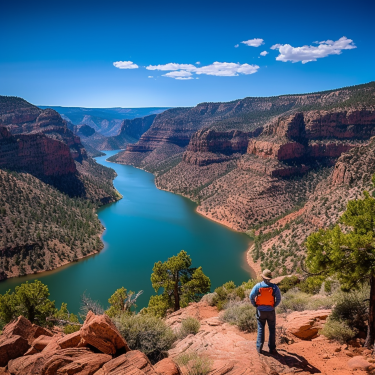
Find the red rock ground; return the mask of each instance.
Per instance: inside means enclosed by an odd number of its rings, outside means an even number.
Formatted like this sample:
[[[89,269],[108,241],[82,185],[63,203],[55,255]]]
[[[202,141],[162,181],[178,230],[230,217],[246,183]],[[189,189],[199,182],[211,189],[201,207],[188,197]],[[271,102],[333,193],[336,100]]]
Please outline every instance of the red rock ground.
[[[370,353],[362,348],[344,345],[329,340],[322,335],[310,341],[306,341],[288,333],[288,337],[292,337],[293,341],[289,346],[286,342],[277,346],[279,354],[275,356],[270,356],[266,343],[264,349],[264,354],[259,356],[256,352],[255,348],[256,332],[249,333],[240,331],[237,327],[221,322],[219,318],[219,313],[215,307],[208,306],[204,303],[195,303],[169,316],[167,322],[173,328],[177,329],[181,321],[190,315],[201,321],[201,327],[199,332],[196,336],[191,335],[176,344],[169,352],[169,357],[174,358],[184,351],[193,351],[207,355],[214,360],[214,370],[211,374],[220,375],[249,374],[297,374],[306,375],[311,374],[340,375],[359,375],[372,373],[371,371],[355,370],[349,367],[348,363],[353,357],[360,356],[360,359],[366,359],[365,364],[370,365],[374,360]],[[287,318],[281,315],[278,318],[278,327],[287,325]],[[266,333],[266,342],[269,337]]]

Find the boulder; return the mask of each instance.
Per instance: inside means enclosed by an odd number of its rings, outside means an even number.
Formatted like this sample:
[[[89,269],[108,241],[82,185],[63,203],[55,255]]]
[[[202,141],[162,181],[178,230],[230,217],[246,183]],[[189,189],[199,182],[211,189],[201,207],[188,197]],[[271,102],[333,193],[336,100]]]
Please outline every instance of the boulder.
[[[57,341],[57,344],[63,349],[77,347],[79,344],[81,340],[80,331],[78,331],[67,335],[61,338]]]
[[[46,329],[31,323],[30,321],[22,316],[20,316],[14,321],[9,323],[4,327],[3,331],[3,335],[10,337],[14,335],[20,336],[28,341],[29,345],[31,345],[33,341],[37,338],[42,335],[47,336],[51,336],[53,335],[50,331]]]
[[[9,372],[13,375],[44,375],[67,374],[71,374],[92,375],[105,363],[109,361],[112,357],[108,355],[93,353],[87,348],[70,348],[68,349],[62,349],[55,352],[51,352],[39,353],[34,355],[21,357],[10,361],[8,365]]]
[[[134,350],[115,358],[103,365],[104,366],[93,375],[118,375],[122,374],[147,375],[158,375],[153,368],[150,362],[145,354],[139,351]]]
[[[178,366],[177,365],[173,360],[169,358],[166,358],[155,364],[154,369],[156,372],[162,375],[180,375],[181,373]]]
[[[103,353],[113,355],[121,351],[126,352],[130,350],[126,342],[122,337],[109,317],[104,314],[99,316],[90,311],[87,315],[86,319],[80,331],[80,336],[85,343],[94,347]]]
[[[39,375],[44,362],[44,353],[39,353],[29,356],[23,356],[9,361],[8,365],[8,369],[11,374],[16,375]]]
[[[39,353],[40,352],[33,347],[28,348],[30,349],[23,355],[26,356],[31,355]]]
[[[33,341],[32,345],[36,350],[41,351],[52,341],[53,341],[53,338],[49,336],[41,335]]]
[[[3,335],[0,338],[0,367],[6,366],[10,360],[17,358],[24,355],[30,347],[26,339],[18,335],[14,335],[10,337]]]
[[[45,361],[42,369],[41,374],[45,375],[64,374],[71,374],[92,375],[98,371],[104,364],[112,359],[112,357],[106,354],[88,353],[78,357],[70,357],[57,352]]]
[[[371,365],[371,363],[370,363],[362,357],[360,356],[355,356],[349,360],[347,364],[350,369],[355,370],[361,370],[366,371]]]
[[[61,349],[57,342],[61,337],[59,336],[53,336],[47,345],[42,351],[44,353],[50,352],[54,352]]]
[[[332,310],[317,310],[315,311],[307,310],[300,312],[296,311],[287,316],[285,327],[287,330],[289,332],[295,336],[303,340],[310,340],[316,338],[320,329],[322,328],[325,321],[330,314]]]

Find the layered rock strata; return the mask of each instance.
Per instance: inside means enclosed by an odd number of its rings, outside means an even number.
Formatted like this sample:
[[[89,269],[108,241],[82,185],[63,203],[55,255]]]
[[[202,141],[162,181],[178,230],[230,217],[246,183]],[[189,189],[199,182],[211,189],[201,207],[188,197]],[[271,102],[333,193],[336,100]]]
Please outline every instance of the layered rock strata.
[[[265,221],[274,220],[308,199],[309,195],[313,192],[319,181],[327,177],[329,170],[340,155],[354,147],[367,144],[371,135],[375,130],[375,107],[359,108],[352,109],[333,109],[329,111],[317,111],[299,112],[286,116],[282,116],[265,125],[258,134],[235,131],[227,132],[219,132],[212,129],[199,131],[193,136],[181,163],[155,178],[158,187],[187,196],[200,204],[196,211],[210,218],[238,230],[246,230]],[[248,145],[245,152],[246,141]]]
[[[75,164],[67,145],[57,140],[52,139],[42,134],[32,134],[12,136],[5,127],[0,127],[0,168],[22,171],[31,173],[36,176],[65,176],[77,172]]]
[[[270,239],[261,243],[261,248],[253,250],[252,255],[256,262],[263,268],[272,268],[279,272],[285,272],[294,271],[298,266],[305,253],[304,243],[308,235],[322,228],[330,227],[336,224],[344,211],[349,200],[361,198],[363,194],[363,190],[374,191],[374,187],[371,180],[372,176],[375,172],[375,138],[371,138],[368,144],[355,147],[340,156],[330,174],[317,185],[302,209],[281,219],[270,225],[264,225],[262,231]]]
[[[318,93],[299,95],[289,95],[267,98],[247,98],[226,103],[202,103],[193,108],[179,108],[171,109],[157,115],[151,127],[140,139],[136,144],[128,147],[126,151],[116,156],[113,160],[117,160],[119,163],[130,164],[155,172],[159,167],[163,169],[167,158],[173,157],[178,153],[184,152],[195,132],[201,129],[214,127],[218,131],[230,131],[234,129],[247,132],[255,129],[280,115],[307,108],[323,108],[333,106],[338,103],[350,102],[349,106],[358,102],[371,102],[374,89],[374,83]],[[350,121],[355,121],[354,115],[350,115]],[[330,121],[329,115],[324,121]],[[341,122],[341,117],[336,120]],[[347,120],[342,119],[343,123]]]
[[[14,97],[0,97],[0,126],[5,126],[13,134],[30,134],[41,133],[49,137],[64,143],[69,147],[73,159],[80,162],[88,157],[86,152],[78,137],[74,135],[72,131],[68,129],[67,124],[56,111],[50,109],[42,110],[20,98]]]

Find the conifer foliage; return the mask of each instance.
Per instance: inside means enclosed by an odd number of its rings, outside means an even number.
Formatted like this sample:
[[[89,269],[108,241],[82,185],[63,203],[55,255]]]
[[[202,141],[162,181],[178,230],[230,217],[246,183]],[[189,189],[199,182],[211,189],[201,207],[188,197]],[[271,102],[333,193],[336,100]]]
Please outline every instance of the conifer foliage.
[[[374,344],[375,336],[375,198],[371,197],[367,191],[364,191],[364,198],[349,201],[346,210],[340,220],[340,224],[336,225],[333,229],[321,230],[309,236],[306,243],[307,249],[307,255],[306,264],[309,272],[313,273],[329,275],[335,275],[340,282],[344,290],[356,289],[362,284],[370,282],[371,287],[369,305],[369,319],[367,339],[365,345],[368,347]],[[375,175],[371,180],[375,186]]]
[[[210,291],[211,284],[210,280],[203,272],[201,267],[197,268],[191,267],[192,263],[191,257],[183,250],[178,255],[173,256],[163,263],[160,261],[155,263],[151,277],[152,286],[157,293],[161,287],[163,290],[163,294],[151,297],[149,304],[148,311],[160,316],[164,316],[168,308],[173,308],[174,312],[182,307],[187,306],[189,302],[197,301],[206,293]]]

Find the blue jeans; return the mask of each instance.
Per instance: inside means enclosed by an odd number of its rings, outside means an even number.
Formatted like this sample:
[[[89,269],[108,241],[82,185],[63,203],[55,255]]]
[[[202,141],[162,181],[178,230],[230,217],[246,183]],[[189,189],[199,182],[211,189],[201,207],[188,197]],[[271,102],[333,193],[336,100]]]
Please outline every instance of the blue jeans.
[[[258,351],[262,350],[265,338],[265,328],[266,322],[268,323],[269,333],[269,339],[268,346],[270,351],[276,349],[275,337],[276,323],[276,318],[275,311],[259,311],[257,308],[256,313],[257,321],[258,325],[257,340],[256,346]]]

